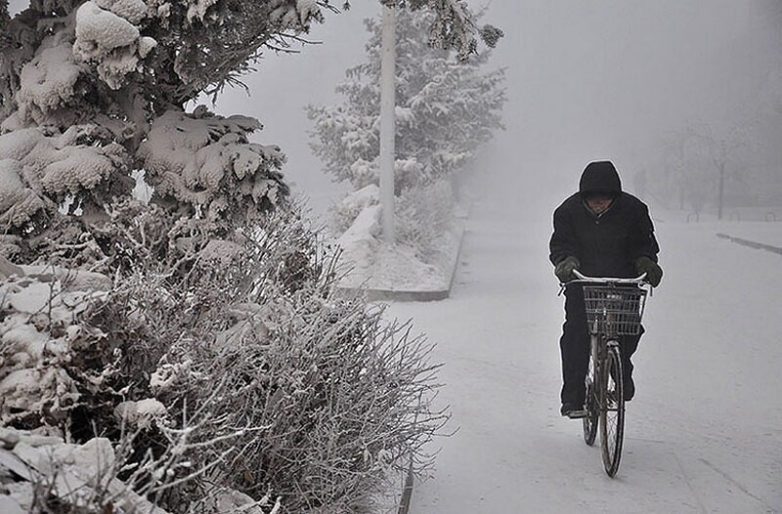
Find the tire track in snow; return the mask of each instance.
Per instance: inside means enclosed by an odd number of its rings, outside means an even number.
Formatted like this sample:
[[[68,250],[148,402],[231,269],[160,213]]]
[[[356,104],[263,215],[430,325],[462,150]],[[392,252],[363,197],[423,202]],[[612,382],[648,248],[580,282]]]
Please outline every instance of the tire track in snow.
[[[763,507],[767,509],[767,512],[776,512],[774,508],[768,504],[762,499],[752,493],[744,486],[739,482],[733,478],[726,472],[716,466],[704,458],[698,458],[698,460],[721,476],[727,481],[732,484],[745,494],[760,503]]]
[[[691,482],[687,473],[682,464],[680,459],[676,453],[672,453],[675,459],[681,472],[685,482],[693,497],[696,501],[700,509],[701,513],[706,514],[708,513],[708,510],[703,503],[700,497],[697,493]]]

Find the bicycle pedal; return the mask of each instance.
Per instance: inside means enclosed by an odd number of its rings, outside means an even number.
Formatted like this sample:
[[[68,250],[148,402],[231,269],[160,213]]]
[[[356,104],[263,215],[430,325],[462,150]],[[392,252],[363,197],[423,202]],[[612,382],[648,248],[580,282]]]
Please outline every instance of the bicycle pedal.
[[[571,419],[580,419],[585,418],[589,416],[589,412],[586,410],[575,410],[567,413],[567,417]]]

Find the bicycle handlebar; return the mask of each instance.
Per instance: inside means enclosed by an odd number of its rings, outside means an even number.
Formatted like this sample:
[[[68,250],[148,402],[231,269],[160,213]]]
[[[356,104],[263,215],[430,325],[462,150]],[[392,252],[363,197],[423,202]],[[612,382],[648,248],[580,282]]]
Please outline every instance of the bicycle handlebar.
[[[644,283],[647,276],[647,272],[635,278],[590,277],[584,275],[576,269],[572,272],[578,279],[570,282],[608,283],[615,284],[637,284],[639,285]]]
[[[560,289],[558,296],[563,294],[569,284],[577,283],[585,284],[589,283],[596,284],[629,284],[641,286],[650,285],[646,280],[647,272],[635,278],[623,278],[601,277],[593,277],[585,276],[577,270],[573,270],[573,274],[578,278],[565,283],[560,283]],[[650,288],[650,296],[653,289],[654,288]]]

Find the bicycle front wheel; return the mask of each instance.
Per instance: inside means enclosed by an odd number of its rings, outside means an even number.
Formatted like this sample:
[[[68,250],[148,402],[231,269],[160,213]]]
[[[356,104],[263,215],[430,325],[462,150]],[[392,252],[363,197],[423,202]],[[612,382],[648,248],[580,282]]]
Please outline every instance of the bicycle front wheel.
[[[620,462],[623,442],[625,405],[623,394],[622,366],[619,348],[617,345],[609,345],[604,366],[601,375],[601,381],[604,385],[600,392],[600,424],[602,455],[605,470],[608,475],[612,477],[617,473]]]

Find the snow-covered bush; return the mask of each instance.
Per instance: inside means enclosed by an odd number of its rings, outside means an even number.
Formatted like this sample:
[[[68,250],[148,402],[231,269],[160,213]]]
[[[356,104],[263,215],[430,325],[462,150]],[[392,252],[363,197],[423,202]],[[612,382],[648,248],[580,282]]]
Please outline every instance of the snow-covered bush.
[[[452,228],[455,205],[453,189],[449,180],[439,180],[405,190],[397,197],[395,208],[395,222],[397,243],[411,247],[422,262],[431,262],[433,255],[441,241],[441,236]],[[331,209],[332,229],[342,243],[349,244],[350,231],[361,231],[355,225],[361,214],[366,218],[374,218],[370,211],[379,208],[379,188],[373,183],[364,188],[349,194]]]
[[[449,181],[445,180],[440,180],[407,191],[399,197],[395,207],[396,228],[398,241],[415,249],[419,258],[424,262],[431,262],[435,250],[442,235],[451,229],[454,215],[454,204],[453,190]]]
[[[370,184],[365,187],[351,193],[344,198],[331,209],[331,228],[334,234],[343,234],[348,230],[362,211],[368,207],[379,204],[379,187],[374,184]]]
[[[333,296],[332,283],[337,277],[336,264],[307,225],[293,213],[281,210],[268,214],[259,225],[247,225],[245,242],[231,244],[231,251],[204,251],[188,266],[152,259],[131,268],[123,281],[115,283],[100,274],[24,266],[26,276],[9,279],[0,332],[2,424],[20,428],[55,431],[70,440],[86,442],[97,432],[124,448],[125,467],[180,451],[167,468],[168,483],[151,486],[152,476],[135,476],[118,468],[116,477],[129,480],[170,512],[185,512],[205,503],[217,487],[240,491],[260,500],[270,487],[287,513],[319,508],[351,512],[366,506],[391,470],[404,467],[411,452],[426,463],[422,447],[446,418],[440,413],[430,411],[426,403],[435,387],[436,366],[428,362],[429,344],[409,335],[410,326],[386,325],[380,309],[368,309],[363,299]],[[150,230],[152,249],[166,248]],[[137,431],[129,443],[123,433]],[[177,223],[162,216],[159,223]]]
[[[83,514],[113,512],[147,512],[151,514],[167,514],[161,509],[157,508],[132,490],[130,486],[115,479],[117,471],[124,463],[121,455],[117,455],[111,442],[105,438],[95,437],[81,445],[66,443],[59,438],[11,429],[0,429],[0,507],[4,514],[14,514],[26,512],[78,513]],[[146,461],[145,471],[154,470],[158,462]]]
[[[112,141],[111,133],[97,125],[72,126],[62,134],[47,136],[46,129],[28,128],[0,135],[0,176],[5,178],[0,188],[0,220],[6,220],[6,234],[25,237],[13,247],[18,261],[33,262],[39,259],[65,258],[71,264],[102,263],[105,270],[113,268],[113,260],[122,249],[117,239],[116,226],[119,218],[127,218],[133,181],[130,177],[131,160],[124,146]],[[198,108],[192,113],[169,111],[152,122],[148,138],[140,144],[137,155],[146,170],[146,179],[154,188],[152,206],[136,206],[136,214],[161,211],[181,218],[176,238],[173,233],[170,241],[184,253],[198,251],[213,238],[230,238],[237,223],[258,219],[264,211],[280,204],[289,192],[279,171],[285,159],[279,148],[250,143],[247,135],[261,127],[256,120],[240,116],[225,118],[210,113],[204,108]],[[64,205],[69,206],[66,214],[61,211]]]

